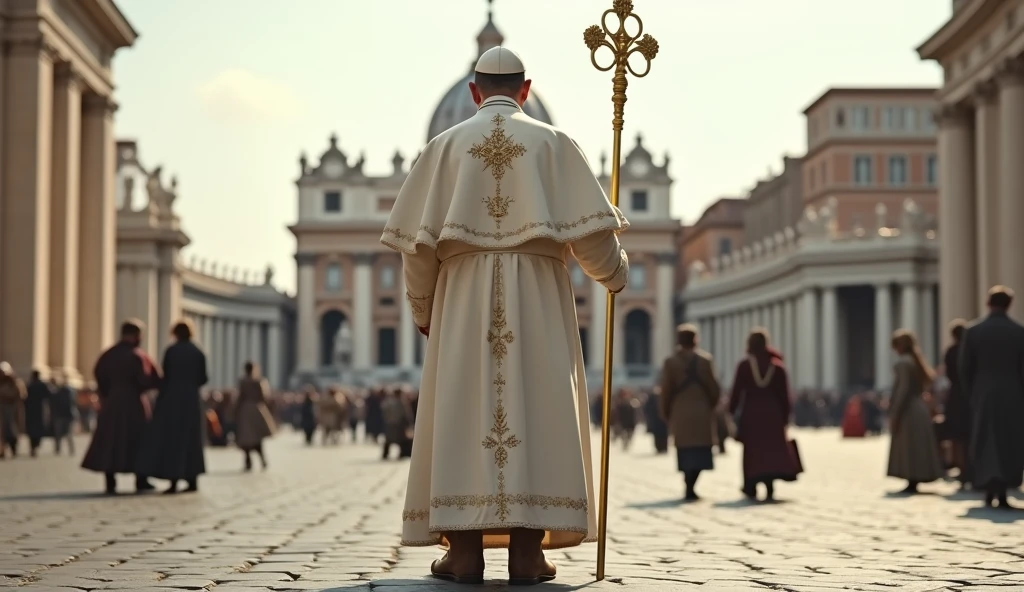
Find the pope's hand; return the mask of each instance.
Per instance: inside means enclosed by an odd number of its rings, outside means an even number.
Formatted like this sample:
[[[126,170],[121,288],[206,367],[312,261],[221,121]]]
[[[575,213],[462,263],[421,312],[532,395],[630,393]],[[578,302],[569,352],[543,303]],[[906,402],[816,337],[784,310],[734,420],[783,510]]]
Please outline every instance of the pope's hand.
[[[429,337],[429,325],[425,327],[418,327],[419,332],[423,335]]]

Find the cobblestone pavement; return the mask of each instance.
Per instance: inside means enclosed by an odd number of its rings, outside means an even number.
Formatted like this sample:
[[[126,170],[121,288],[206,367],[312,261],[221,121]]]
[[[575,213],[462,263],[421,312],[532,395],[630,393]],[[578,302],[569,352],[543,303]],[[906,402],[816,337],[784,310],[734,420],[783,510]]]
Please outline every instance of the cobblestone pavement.
[[[407,465],[400,461],[381,462],[377,447],[347,444],[334,448],[305,448],[295,434],[284,433],[269,443],[270,470],[243,475],[239,451],[211,449],[206,453],[211,472],[201,479],[199,495],[99,497],[103,477],[77,469],[77,459],[53,456],[48,447],[38,459],[0,460],[0,586],[40,590],[213,590],[217,592],[319,590],[356,592],[473,589],[442,584],[422,577],[438,550],[399,548],[400,513]],[[616,451],[612,459],[613,480],[607,581],[593,583],[595,544],[548,554],[560,567],[559,579],[542,590],[779,590],[801,592],[848,590],[1024,590],[1024,513],[982,509],[975,495],[957,493],[953,483],[925,485],[926,494],[911,499],[885,494],[904,485],[884,478],[886,440],[841,441],[834,431],[797,433],[808,472],[797,483],[778,486],[779,503],[755,505],[739,500],[739,445],[716,459],[718,469],[701,477],[702,502],[680,505],[681,483],[670,457],[653,455],[649,438],[638,436],[631,452]],[[487,551],[489,589],[503,589],[503,553]],[[123,477],[125,491],[133,485]]]

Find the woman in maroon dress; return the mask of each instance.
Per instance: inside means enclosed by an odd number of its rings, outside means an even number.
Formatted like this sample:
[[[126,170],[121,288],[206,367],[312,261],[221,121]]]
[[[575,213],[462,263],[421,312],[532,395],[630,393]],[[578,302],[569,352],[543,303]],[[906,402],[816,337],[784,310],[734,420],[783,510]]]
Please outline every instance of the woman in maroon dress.
[[[764,483],[766,490],[766,499],[772,500],[774,480],[794,481],[800,471],[799,463],[786,437],[791,408],[788,378],[781,354],[769,347],[767,332],[756,328],[748,337],[747,357],[737,365],[728,409],[736,417],[737,438],[743,445],[744,495],[755,500],[757,483]]]

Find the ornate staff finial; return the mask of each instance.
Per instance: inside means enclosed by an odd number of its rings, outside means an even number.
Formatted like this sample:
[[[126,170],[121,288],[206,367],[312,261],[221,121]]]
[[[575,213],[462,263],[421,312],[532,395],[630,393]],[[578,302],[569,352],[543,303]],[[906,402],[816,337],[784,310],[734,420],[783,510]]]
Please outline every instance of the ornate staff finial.
[[[652,60],[656,57],[659,51],[659,44],[651,35],[643,33],[643,22],[633,11],[633,0],[613,0],[613,6],[602,15],[600,25],[593,25],[584,31],[584,42],[591,51],[591,59],[594,67],[603,72],[614,69],[612,101],[615,107],[613,123],[613,130],[622,131],[624,108],[628,83],[626,76],[627,72],[638,78],[642,78],[649,73]],[[597,53],[602,47],[612,50],[613,61],[606,66],[599,65]],[[629,60],[637,52],[643,57],[646,64],[641,72],[633,68]],[[626,22],[631,18],[637,22],[637,32],[631,36],[626,30]],[[614,14],[618,19],[618,26],[614,30],[608,26],[607,19]]]
[[[610,199],[613,206],[618,206],[621,159],[621,137],[624,121],[624,108],[628,83],[627,72],[640,79],[650,72],[651,61],[658,55],[659,44],[651,35],[643,33],[643,24],[640,18],[633,12],[633,0],[613,0],[612,7],[603,13],[600,24],[589,27],[583,33],[584,42],[591,52],[591,62],[600,72],[606,72],[614,69],[612,102],[614,106],[612,161],[610,183]],[[603,580],[605,576],[605,567],[607,535],[608,490],[612,371],[613,361],[614,323],[606,323],[603,377],[603,398],[601,475],[598,525],[597,580]],[[597,52],[603,48],[611,49],[612,59],[610,64],[603,66],[598,62]],[[614,319],[615,294],[609,293],[606,302],[606,319]],[[643,70],[634,69],[629,60],[635,54],[640,54],[644,59]],[[627,33],[626,22],[631,19],[637,22],[636,34]],[[618,19],[618,27],[609,27],[608,20],[613,15]],[[602,175],[604,167],[604,159],[602,154]],[[638,146],[642,140],[638,134]]]

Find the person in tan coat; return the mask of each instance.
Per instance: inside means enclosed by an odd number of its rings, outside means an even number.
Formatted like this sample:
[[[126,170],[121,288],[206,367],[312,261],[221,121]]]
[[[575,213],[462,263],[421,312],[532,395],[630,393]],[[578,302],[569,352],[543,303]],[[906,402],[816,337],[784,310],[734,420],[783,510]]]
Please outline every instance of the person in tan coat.
[[[267,463],[263,448],[263,440],[273,435],[276,425],[267,405],[270,388],[266,379],[261,376],[259,368],[251,361],[244,364],[244,375],[239,382],[237,407],[236,444],[245,454],[245,471],[251,471],[252,467],[251,453],[255,452],[261,463],[262,468],[266,471]]]
[[[907,480],[908,485],[901,493],[910,495],[918,493],[918,484],[931,482],[943,478],[945,473],[939,452],[930,410],[922,395],[934,380],[934,373],[925,360],[911,331],[901,329],[895,332],[892,341],[892,346],[899,357],[895,365],[895,380],[892,388],[889,415],[891,434],[891,446],[888,467],[888,476]]]
[[[685,500],[694,501],[700,499],[694,490],[700,472],[713,469],[712,449],[717,440],[715,412],[720,396],[720,387],[715,375],[711,354],[698,349],[698,333],[695,325],[685,324],[677,328],[677,347],[673,355],[665,360],[660,377],[661,399],[661,413],[669,428],[677,451],[678,470],[684,474]]]

